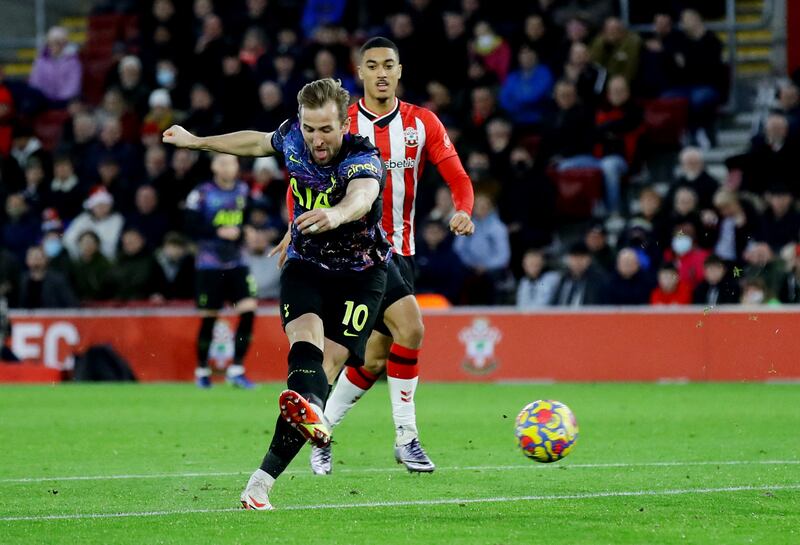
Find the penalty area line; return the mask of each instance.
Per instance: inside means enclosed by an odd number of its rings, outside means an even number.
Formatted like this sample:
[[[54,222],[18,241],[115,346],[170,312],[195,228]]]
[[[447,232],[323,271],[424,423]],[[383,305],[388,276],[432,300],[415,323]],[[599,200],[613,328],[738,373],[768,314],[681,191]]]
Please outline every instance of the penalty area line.
[[[491,465],[457,466],[449,466],[437,467],[437,471],[502,471],[525,470],[550,470],[562,468],[571,469],[590,469],[652,467],[730,466],[745,465],[800,465],[800,460],[728,460],[726,461],[674,461],[652,462],[589,463],[543,464]],[[41,482],[118,480],[135,479],[196,478],[238,476],[249,475],[249,472],[239,471],[229,472],[197,472],[142,474],[125,474],[74,476],[0,478],[0,484],[36,483]],[[380,467],[376,468],[337,468],[334,472],[348,474],[391,473],[402,473],[402,468],[394,467]],[[309,470],[289,470],[283,474],[299,476],[313,476]]]
[[[800,490],[800,483],[795,484],[755,485],[655,490],[609,491],[569,494],[488,497],[482,498],[445,498],[441,499],[333,504],[296,505],[279,508],[279,511],[293,511],[368,508],[480,504],[491,503],[504,503],[528,501],[583,500],[615,498],[691,495],[756,491]],[[86,513],[28,516],[16,516],[0,517],[0,522],[45,521],[94,519],[137,518],[195,514],[223,513],[243,511],[235,508],[197,509],[112,513]]]

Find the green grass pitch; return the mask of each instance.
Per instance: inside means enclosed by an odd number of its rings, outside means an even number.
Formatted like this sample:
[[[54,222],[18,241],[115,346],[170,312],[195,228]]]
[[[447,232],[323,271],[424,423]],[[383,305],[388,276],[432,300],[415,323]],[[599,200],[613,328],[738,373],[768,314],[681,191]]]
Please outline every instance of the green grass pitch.
[[[304,449],[273,490],[274,512],[247,512],[237,509],[240,491],[262,457],[275,422],[280,384],[263,385],[254,391],[238,391],[222,386],[203,392],[190,385],[77,385],[0,388],[0,543],[131,544],[149,543],[500,544],[563,543],[590,544],[800,544],[800,384],[626,384],[480,385],[423,383],[416,398],[423,443],[439,467],[433,475],[410,475],[393,462],[393,433],[386,384],[377,384],[335,432],[333,476],[313,477],[308,470],[308,449]],[[525,459],[514,444],[513,420],[525,403],[541,398],[562,400],[574,410],[580,425],[579,443],[567,459],[545,466]]]

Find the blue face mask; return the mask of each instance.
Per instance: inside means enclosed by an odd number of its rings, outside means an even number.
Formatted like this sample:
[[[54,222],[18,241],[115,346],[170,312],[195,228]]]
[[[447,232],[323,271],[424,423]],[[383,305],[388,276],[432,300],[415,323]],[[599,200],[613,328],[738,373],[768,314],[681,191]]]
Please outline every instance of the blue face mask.
[[[160,86],[169,88],[174,84],[175,80],[175,73],[169,70],[158,70],[156,74],[156,79],[159,85]]]
[[[47,257],[52,259],[58,255],[61,251],[63,247],[61,240],[56,238],[48,238],[43,243],[43,249]]]

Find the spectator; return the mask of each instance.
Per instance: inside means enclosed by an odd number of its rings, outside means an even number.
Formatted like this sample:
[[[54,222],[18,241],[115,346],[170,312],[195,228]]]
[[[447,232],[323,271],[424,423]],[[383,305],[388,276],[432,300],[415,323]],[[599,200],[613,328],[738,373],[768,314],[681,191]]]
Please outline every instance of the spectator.
[[[639,59],[641,47],[641,40],[638,34],[629,31],[618,17],[610,17],[605,20],[601,34],[596,37],[591,46],[590,52],[592,60],[605,68],[611,78],[621,75],[630,86],[636,77],[639,67]]]
[[[674,27],[670,13],[658,12],[653,17],[653,32],[645,37],[640,57],[639,74],[636,85],[640,95],[649,98],[657,98],[667,91],[676,88],[679,84],[679,72],[677,61],[681,43],[681,34]]]
[[[416,255],[416,261],[419,273],[416,283],[416,289],[418,293],[436,293],[444,296],[452,303],[458,303],[460,289],[465,273],[463,266],[453,250],[453,241],[444,221],[429,220],[424,223],[420,232],[422,236],[417,240]],[[445,189],[447,193],[449,200],[449,192]]]
[[[615,305],[643,305],[649,302],[653,284],[648,274],[641,269],[637,253],[629,248],[624,248],[618,253],[616,263],[616,270],[611,276],[608,289],[608,303]]]
[[[541,153],[550,161],[560,162],[561,160],[577,157],[586,157],[591,158],[593,152],[594,132],[594,123],[593,112],[580,101],[575,84],[567,80],[560,80],[555,86],[553,96],[555,105],[555,109],[546,116],[543,125],[543,133]]]
[[[71,140],[65,143],[63,152],[69,154],[73,161],[75,174],[82,183],[88,183],[95,175],[94,169],[96,165],[91,155],[98,145],[97,134],[97,125],[94,118],[90,113],[82,112],[77,114],[73,117],[71,128],[72,136]]]
[[[688,99],[690,111],[689,121],[696,140],[705,150],[715,144],[716,138],[714,127],[716,108],[721,101],[723,88],[727,85],[725,81],[727,75],[722,60],[722,45],[715,33],[707,29],[699,13],[691,8],[682,12],[681,17],[682,37],[676,59],[679,69],[680,86],[676,89],[668,91],[664,96],[680,96]]]
[[[155,257],[161,269],[161,275],[164,280],[162,295],[167,299],[191,300],[194,296],[194,279],[195,275],[194,258],[189,251],[188,242],[184,236],[176,232],[170,232],[165,235],[163,245],[156,252]]]
[[[728,274],[727,266],[724,261],[717,256],[712,254],[705,259],[703,270],[703,281],[698,284],[693,292],[693,303],[705,305],[712,307],[722,304],[734,304],[739,302],[740,289],[738,285]]]
[[[575,307],[604,304],[607,300],[607,277],[599,268],[592,264],[591,254],[583,241],[575,242],[569,249],[566,258],[566,270],[562,273],[550,304],[553,305]]]
[[[523,26],[523,31],[521,39],[521,44],[533,49],[537,54],[538,58],[549,68],[552,73],[558,72],[561,68],[557,52],[558,47],[556,34],[548,26],[543,16],[537,13],[532,13],[526,16]]]
[[[708,223],[714,224],[715,232],[714,253],[723,259],[732,262],[738,262],[748,242],[756,235],[758,228],[756,213],[752,205],[740,199],[736,193],[727,189],[721,189],[714,195],[714,203],[717,213],[708,219]]]
[[[638,205],[639,213],[629,220],[622,238],[631,246],[635,246],[630,241],[633,230],[638,229],[645,235],[641,241],[643,245],[652,250],[647,253],[654,259],[654,263],[660,263],[662,250],[670,244],[671,229],[662,207],[662,196],[651,186],[646,186],[639,192]]]
[[[796,139],[800,134],[800,88],[795,83],[790,82],[781,85],[778,91],[778,111],[786,117],[788,124],[788,134],[789,138]]]
[[[456,211],[448,188],[444,186],[440,186],[435,193],[434,202],[434,206],[426,218],[428,222],[435,221],[448,224],[450,220]]]
[[[454,11],[448,11],[443,14],[444,32],[444,40],[440,50],[440,71],[437,77],[453,92],[466,87],[469,62],[467,53],[468,45],[464,15]]]
[[[551,270],[547,267],[545,252],[539,248],[531,248],[525,252],[522,262],[522,267],[524,274],[517,287],[516,298],[516,304],[517,308],[525,310],[539,309],[548,305],[552,299],[560,280],[558,272]]]
[[[356,86],[355,81],[350,75],[340,70],[337,66],[336,59],[332,52],[327,49],[320,49],[314,57],[314,74],[313,79],[320,79],[329,78],[341,80],[343,87],[353,95],[360,94],[361,90]]]
[[[522,46],[519,51],[518,56],[519,69],[509,74],[500,91],[499,100],[501,106],[516,124],[524,126],[530,126],[540,123],[553,87],[553,77],[548,67],[539,63],[536,52],[527,46]]]
[[[19,292],[19,284],[21,276],[19,260],[9,250],[0,245],[0,298],[5,297],[11,306],[15,305]]]
[[[69,101],[80,95],[81,87],[82,69],[76,45],[69,43],[67,30],[62,27],[56,26],[48,30],[46,43],[34,61],[29,81],[30,85],[41,92],[53,108],[64,108]]]
[[[607,102],[598,109],[595,121],[598,138],[595,153],[600,158],[600,167],[603,171],[604,177],[607,210],[613,214],[618,214],[620,210],[622,176],[629,172],[637,158],[639,138],[641,134],[643,115],[641,108],[631,99],[630,90],[627,80],[620,76],[610,78],[606,95]]]
[[[636,158],[643,117],[641,109],[631,101],[629,86],[622,76],[616,76],[609,81],[606,103],[597,111],[595,120],[596,130],[595,157],[579,156],[561,161],[558,166],[561,171],[577,168],[600,168],[603,172],[606,211],[618,216],[621,212],[622,200],[622,178],[630,169]]]
[[[99,140],[91,150],[89,158],[90,172],[97,178],[99,163],[106,159],[111,159],[120,167],[126,176],[136,177],[140,172],[139,157],[131,145],[122,140],[122,124],[117,118],[107,118],[102,125]]]
[[[667,195],[667,201],[672,203],[676,189],[684,186],[690,188],[696,193],[698,200],[698,209],[703,210],[713,209],[713,196],[719,188],[720,183],[705,170],[705,163],[702,150],[696,147],[686,147],[680,152],[679,161],[679,169],[680,175],[670,189]]]
[[[150,93],[148,101],[149,111],[145,116],[143,122],[143,132],[147,126],[152,128],[160,134],[162,132],[174,124],[176,120],[175,115],[172,109],[172,101],[169,92],[165,89],[156,89]]]
[[[745,250],[743,256],[745,264],[742,276],[746,279],[751,279],[756,278],[761,279],[764,283],[766,288],[771,296],[779,292],[781,286],[784,280],[785,274],[784,265],[775,255],[768,244],[761,242],[750,242]]]
[[[54,308],[66,308],[77,307],[79,303],[66,278],[57,272],[49,270],[47,258],[45,252],[41,246],[31,246],[26,252],[26,260],[27,272],[23,274],[20,284],[20,291],[18,306],[25,309]]]
[[[457,238],[454,244],[454,251],[468,271],[461,302],[468,304],[499,304],[504,282],[508,279],[510,252],[508,233],[507,229],[500,219],[493,203],[487,194],[479,193],[475,195],[475,204],[473,210],[473,221],[476,227],[474,236]]]
[[[267,52],[267,37],[262,28],[255,26],[247,28],[244,34],[239,52],[239,58],[242,63],[247,66],[250,70],[255,71],[260,58]]]
[[[201,31],[196,41],[194,50],[193,79],[209,84],[219,80],[221,73],[222,60],[226,50],[229,46],[226,42],[222,19],[213,13],[205,13],[198,16],[202,24]]]
[[[73,260],[71,278],[78,298],[83,302],[101,301],[110,298],[112,291],[110,281],[111,263],[100,251],[100,239],[94,231],[88,230],[79,234],[77,240],[77,251]]]
[[[188,105],[189,89],[185,78],[176,64],[171,60],[167,58],[163,58],[156,63],[155,74],[155,81],[157,86],[167,92],[170,99],[170,105],[174,108],[181,111],[187,109]]]
[[[124,100],[133,110],[139,119],[143,117],[147,111],[147,107],[150,90],[144,80],[141,60],[136,55],[127,55],[121,59],[118,65],[119,90]]]
[[[779,306],[781,304],[762,278],[754,278],[744,279],[743,284],[740,302],[744,306],[759,305]]]
[[[250,124],[253,113],[257,107],[258,103],[257,84],[251,69],[238,58],[238,51],[234,48],[229,48],[224,54],[221,63],[221,76],[217,82],[215,96],[218,100],[220,112],[222,116],[222,124],[218,130],[226,132],[244,129]]]
[[[478,21],[473,30],[474,38],[471,44],[471,48],[473,53],[481,62],[489,72],[494,74],[500,83],[504,83],[509,71],[511,60],[511,48],[505,39],[498,35],[487,21]]]
[[[169,168],[164,179],[156,187],[162,207],[166,211],[174,211],[180,209],[187,196],[205,175],[203,169],[198,163],[199,156],[197,151],[182,148],[174,150]],[[171,228],[175,229],[180,226],[180,222],[176,217],[180,215],[171,215]]]
[[[786,271],[778,291],[779,298],[782,303],[800,303],[800,258],[800,244],[789,244],[781,250],[780,256],[785,265]],[[0,272],[0,279],[3,274]],[[3,267],[0,265],[1,272]]]
[[[286,185],[283,172],[278,163],[274,157],[258,157],[253,164],[253,179],[251,183],[251,191],[250,196],[252,203],[268,210],[275,212],[279,209],[279,204],[284,199],[286,192]]]
[[[62,220],[70,221],[81,212],[82,204],[86,194],[86,187],[81,182],[75,172],[72,160],[68,155],[57,155],[54,161],[53,178],[48,187],[44,206],[54,208]]]
[[[273,81],[264,81],[259,87],[258,91],[260,104],[260,108],[256,114],[253,122],[253,126],[256,130],[267,131],[272,131],[289,117],[289,111],[284,104],[283,99],[283,94],[280,86]]]
[[[615,257],[615,253],[608,243],[608,233],[602,221],[595,221],[584,234],[584,241],[591,254],[594,263],[603,269],[604,272],[611,273],[615,267],[615,263],[619,260]],[[649,266],[648,262],[641,267],[646,270]]]
[[[342,22],[347,5],[346,0],[309,0],[305,4],[300,25],[304,35],[309,38],[314,32],[318,28],[325,25],[337,25]]]
[[[114,298],[121,301],[151,300],[158,301],[162,299],[163,281],[160,267],[153,255],[147,248],[145,239],[135,227],[126,227],[121,236],[120,253],[116,263],[112,265],[110,274]]]
[[[25,184],[23,191],[23,195],[34,213],[40,213],[50,198],[47,185],[44,181],[46,176],[44,168],[40,161],[31,158],[28,162],[24,170]]]
[[[139,137],[140,125],[140,118],[138,114],[133,111],[133,107],[128,105],[119,87],[111,87],[104,93],[100,107],[95,110],[95,117],[98,123],[102,128],[107,120],[111,119],[119,121],[121,132],[121,139],[125,142],[132,144],[136,142]]]
[[[73,259],[77,259],[81,252],[80,239],[86,231],[91,231],[98,240],[101,252],[108,260],[113,260],[116,255],[117,247],[124,221],[122,215],[113,211],[114,198],[105,188],[97,187],[91,193],[84,203],[85,212],[76,217],[67,229],[64,235],[64,244]]]
[[[692,303],[693,294],[690,286],[681,280],[675,267],[672,263],[664,263],[659,269],[657,278],[658,284],[650,294],[650,305],[683,305]]]
[[[481,138],[478,134],[483,133],[485,125],[488,121],[496,115],[496,103],[494,95],[490,88],[486,87],[477,87],[471,91],[471,109],[469,123],[465,125],[465,130],[470,134],[466,135],[479,142]]]
[[[270,233],[263,229],[256,229],[251,227],[244,230],[244,244],[243,259],[255,281],[257,288],[257,299],[264,299],[277,300],[279,296],[279,288],[280,270],[278,266],[279,254],[269,256],[272,247]]]
[[[794,171],[794,166],[800,150],[796,142],[788,138],[789,125],[785,116],[778,114],[771,114],[767,119],[763,133],[757,135],[752,139],[749,150],[743,154],[730,157],[726,160],[726,165],[730,171],[729,180],[731,188],[750,192],[761,195],[770,184],[777,182],[789,182],[787,174]],[[800,195],[800,184],[794,183],[789,186],[796,198]]]
[[[700,212],[698,208],[698,198],[696,192],[691,187],[679,187],[672,196],[672,208],[669,215],[669,229],[673,231],[676,226],[687,223],[691,223],[697,233],[701,229],[700,220],[701,222]]]
[[[267,63],[269,55],[265,55],[262,60],[258,68],[258,72],[261,79],[269,79],[275,81],[280,87],[284,97],[296,97],[297,93],[303,85],[304,81],[297,70],[296,61],[290,52],[279,49],[271,60],[271,65]]]
[[[64,246],[62,241],[63,233],[63,225],[55,208],[48,208],[43,211],[42,218],[42,236],[41,245],[48,262],[48,269],[62,274],[65,278],[69,278],[71,266],[71,260],[68,252]]]
[[[696,231],[694,225],[689,223],[675,225],[670,248],[664,251],[664,261],[673,263],[678,271],[681,281],[685,282],[691,289],[695,288],[703,277],[703,269],[704,263],[710,252],[697,246],[695,241],[696,237]]]
[[[193,86],[190,95],[190,109],[186,118],[183,123],[186,128],[199,136],[207,136],[217,132],[221,122],[221,117],[214,105],[214,97],[205,85],[198,83]]]
[[[136,190],[135,199],[135,210],[126,217],[125,229],[134,228],[144,238],[147,249],[151,251],[161,245],[163,238],[167,231],[169,223],[168,217],[159,207],[158,195],[154,187],[150,185],[142,185]]]
[[[27,249],[38,241],[40,234],[40,225],[37,212],[31,209],[22,193],[13,193],[7,196],[5,204],[6,220],[2,232],[2,240],[3,246],[12,252],[18,262],[24,262]]]
[[[798,242],[800,234],[800,214],[796,209],[794,199],[787,186],[783,184],[776,184],[767,190],[765,197],[768,205],[761,218],[760,234],[758,238],[768,244],[774,253],[779,253],[784,246]]]
[[[10,155],[15,159],[19,169],[24,170],[30,160],[36,160],[42,163],[46,163],[47,153],[43,150],[41,141],[33,135],[31,127],[25,123],[21,123],[14,130]]]

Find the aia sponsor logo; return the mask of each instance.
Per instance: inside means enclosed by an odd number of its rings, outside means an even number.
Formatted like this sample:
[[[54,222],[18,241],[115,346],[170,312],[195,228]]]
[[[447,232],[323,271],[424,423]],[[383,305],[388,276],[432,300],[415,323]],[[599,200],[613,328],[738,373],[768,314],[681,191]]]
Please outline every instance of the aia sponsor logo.
[[[498,328],[491,326],[487,318],[475,318],[471,326],[461,330],[458,337],[460,342],[465,345],[465,357],[462,363],[462,368],[469,373],[479,375],[486,375],[496,369],[499,363],[495,356],[495,348],[503,336]]]
[[[400,169],[414,168],[416,165],[416,160],[412,158],[405,158],[400,161],[390,159],[385,161],[385,167],[387,170]]]
[[[415,128],[411,127],[407,127],[403,133],[406,147],[417,147],[419,142],[418,132]]]

